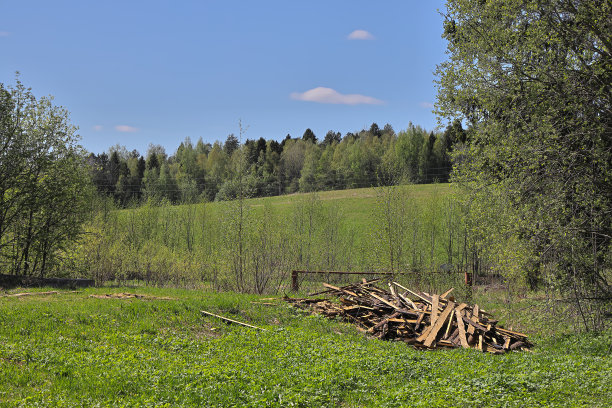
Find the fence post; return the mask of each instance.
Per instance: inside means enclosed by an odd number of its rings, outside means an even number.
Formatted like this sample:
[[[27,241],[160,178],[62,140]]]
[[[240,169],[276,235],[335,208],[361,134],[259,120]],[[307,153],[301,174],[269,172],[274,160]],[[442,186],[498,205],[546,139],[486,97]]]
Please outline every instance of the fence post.
[[[298,272],[297,270],[293,270],[292,273],[292,291],[297,292],[298,292],[299,289]]]
[[[465,273],[465,284],[469,286],[472,286],[473,284],[473,277],[472,273],[468,272],[467,273],[467,269],[464,273]]]

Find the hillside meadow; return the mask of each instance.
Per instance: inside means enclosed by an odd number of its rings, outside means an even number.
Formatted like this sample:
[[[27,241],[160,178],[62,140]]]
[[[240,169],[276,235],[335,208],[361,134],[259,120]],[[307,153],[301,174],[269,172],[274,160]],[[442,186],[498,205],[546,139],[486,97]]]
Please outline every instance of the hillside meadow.
[[[258,407],[442,407],[607,406],[612,398],[610,344],[612,333],[575,335],[559,332],[552,336],[546,320],[530,315],[528,303],[516,303],[524,312],[505,317],[501,322],[521,327],[522,322],[529,324],[528,332],[536,344],[535,351],[493,355],[472,350],[416,351],[402,342],[387,342],[366,337],[347,324],[314,316],[292,308],[280,300],[254,295],[165,288],[115,288],[104,287],[48,295],[0,298],[0,407],[19,407],[127,406],[136,407],[165,406]],[[200,316],[202,309],[261,327],[263,331],[225,324],[214,318]],[[90,296],[127,292],[170,299],[98,299]],[[488,311],[496,313],[504,308],[494,297],[476,293]]]
[[[69,253],[61,270],[95,278],[98,282],[113,281],[119,282],[138,281],[159,285],[205,287],[259,293],[276,293],[288,287],[290,270],[345,271],[411,273],[406,278],[424,285],[439,287],[438,282],[442,278],[445,287],[461,278],[459,271],[468,268],[469,255],[459,209],[453,197],[453,188],[448,184],[432,184],[358,189],[173,206],[165,202],[151,202],[133,209],[116,210],[107,202],[100,204],[88,223],[86,236]],[[440,274],[440,267],[453,273]]]

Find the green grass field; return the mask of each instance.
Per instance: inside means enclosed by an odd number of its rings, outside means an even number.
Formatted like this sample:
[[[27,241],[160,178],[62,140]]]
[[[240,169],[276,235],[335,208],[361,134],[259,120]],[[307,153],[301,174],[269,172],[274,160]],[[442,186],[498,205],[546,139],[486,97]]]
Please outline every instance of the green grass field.
[[[610,355],[611,333],[572,336],[548,329],[544,319],[527,330],[537,345],[533,352],[520,352],[497,356],[470,350],[422,352],[398,342],[386,342],[367,338],[347,324],[305,314],[282,303],[272,306],[255,303],[263,297],[173,289],[103,287],[72,293],[63,291],[55,295],[0,298],[0,407],[71,406],[149,406],[356,407],[447,407],[608,406],[612,398],[612,359]],[[528,323],[526,314],[515,308],[513,313],[503,313],[504,306],[494,296],[484,293],[475,295],[486,309],[501,314],[505,324],[519,326]],[[168,297],[173,300],[99,299],[89,295],[125,291]],[[265,328],[262,332],[234,325],[228,326],[214,318],[200,316],[200,310],[206,310]]]
[[[241,291],[274,293],[289,284],[288,277],[291,270],[398,271],[436,271],[441,264],[451,264],[456,268],[467,263],[466,248],[458,207],[449,198],[454,190],[447,184],[401,186],[393,189],[361,189],[302,194],[244,200],[243,211],[238,206],[239,202],[220,202],[177,206],[148,204],[137,208],[98,213],[87,225],[87,233],[72,252],[62,258],[68,262],[57,266],[60,273],[75,271],[74,276],[93,277],[99,282],[111,280],[123,283],[138,274],[146,281],[158,285],[197,286],[204,282],[216,282],[214,287]],[[236,265],[241,262],[246,273],[244,285],[235,283]],[[256,279],[269,278],[264,288],[256,288]],[[393,197],[389,206],[385,205],[385,196]],[[243,253],[237,253],[239,240]]]

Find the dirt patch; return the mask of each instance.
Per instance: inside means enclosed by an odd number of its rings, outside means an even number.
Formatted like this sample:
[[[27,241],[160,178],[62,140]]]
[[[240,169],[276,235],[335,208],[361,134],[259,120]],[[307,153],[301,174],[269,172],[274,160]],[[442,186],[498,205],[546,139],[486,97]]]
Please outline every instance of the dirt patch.
[[[23,366],[27,363],[26,362],[15,358],[7,357],[0,357],[0,360],[2,360],[8,363],[14,364],[19,366]]]
[[[194,336],[199,339],[206,338],[217,338],[222,336],[219,329],[215,327],[211,324],[206,322],[201,326],[195,326],[191,328],[191,331]]]

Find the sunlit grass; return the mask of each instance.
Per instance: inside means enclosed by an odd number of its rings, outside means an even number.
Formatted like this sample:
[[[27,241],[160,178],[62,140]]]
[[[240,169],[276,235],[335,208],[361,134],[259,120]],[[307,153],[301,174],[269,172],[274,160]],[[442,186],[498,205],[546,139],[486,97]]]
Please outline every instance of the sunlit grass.
[[[385,342],[367,338],[346,324],[308,315],[281,302],[264,300],[257,296],[172,289],[142,288],[99,288],[55,295],[0,298],[0,406],[254,406],[346,406],[350,407],[373,406],[606,406],[612,397],[610,345],[611,334],[551,337],[543,328],[535,336],[538,344],[533,352],[496,356],[469,350],[424,352],[415,350],[399,342]],[[92,294],[127,292],[169,297],[175,300],[99,299],[88,296]],[[261,331],[225,324],[214,318],[200,316],[200,310],[206,310],[266,329]],[[272,306],[256,302],[279,303]]]

